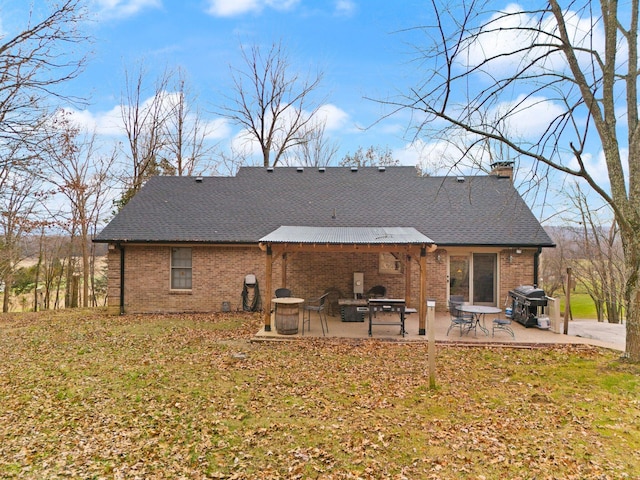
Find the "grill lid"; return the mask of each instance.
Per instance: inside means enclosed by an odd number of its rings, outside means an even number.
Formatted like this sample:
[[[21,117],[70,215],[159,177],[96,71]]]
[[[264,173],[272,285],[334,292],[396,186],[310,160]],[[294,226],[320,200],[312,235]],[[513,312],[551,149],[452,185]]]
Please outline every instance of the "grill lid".
[[[529,298],[535,298],[537,299],[546,297],[544,290],[530,285],[520,285],[510,292],[514,296],[519,296]]]

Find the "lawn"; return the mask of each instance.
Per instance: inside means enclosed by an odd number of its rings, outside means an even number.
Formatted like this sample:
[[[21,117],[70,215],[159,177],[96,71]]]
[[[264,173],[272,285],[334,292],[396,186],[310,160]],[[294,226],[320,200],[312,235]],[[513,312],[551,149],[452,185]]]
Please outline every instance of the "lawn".
[[[108,316],[104,312],[78,311],[77,312],[0,315],[0,478],[168,478],[479,479],[597,479],[640,478],[640,368],[619,360],[619,353],[593,348],[564,347],[539,349],[437,347],[437,389],[428,389],[426,344],[311,339],[265,343],[249,342],[261,319],[247,314],[160,316]]]
[[[570,298],[571,304],[571,310],[574,319],[597,319],[597,312],[592,298],[587,293],[572,293]],[[561,311],[564,315],[565,301],[566,297],[562,296],[560,304]]]

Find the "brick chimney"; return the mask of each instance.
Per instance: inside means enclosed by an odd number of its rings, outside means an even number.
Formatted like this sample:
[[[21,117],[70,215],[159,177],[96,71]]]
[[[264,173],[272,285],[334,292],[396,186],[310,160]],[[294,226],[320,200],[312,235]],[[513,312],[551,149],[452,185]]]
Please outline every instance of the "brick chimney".
[[[491,168],[490,175],[493,175],[501,177],[507,177],[513,181],[513,169],[514,161],[498,161],[491,164]]]

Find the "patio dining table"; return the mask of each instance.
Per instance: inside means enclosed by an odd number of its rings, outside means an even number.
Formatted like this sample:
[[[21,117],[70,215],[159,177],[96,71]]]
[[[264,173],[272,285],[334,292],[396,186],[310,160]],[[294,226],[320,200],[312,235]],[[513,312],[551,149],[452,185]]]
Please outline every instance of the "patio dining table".
[[[492,306],[480,305],[474,305],[462,304],[455,307],[460,311],[467,313],[471,313],[474,318],[474,324],[469,330],[472,328],[479,327],[488,337],[489,331],[485,324],[485,318],[484,318],[486,314],[498,314],[502,312],[500,308]]]

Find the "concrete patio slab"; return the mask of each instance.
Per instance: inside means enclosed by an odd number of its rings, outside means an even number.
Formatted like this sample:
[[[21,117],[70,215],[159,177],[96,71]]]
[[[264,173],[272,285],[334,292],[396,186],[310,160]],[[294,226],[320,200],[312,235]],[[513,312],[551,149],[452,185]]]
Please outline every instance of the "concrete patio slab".
[[[453,329],[447,334],[450,323],[449,313],[437,313],[435,321],[435,339],[437,344],[448,344],[485,346],[489,345],[522,346],[539,346],[563,344],[590,345],[621,351],[625,349],[624,325],[614,325],[592,321],[573,321],[569,323],[568,336],[549,329],[527,328],[516,322],[512,322],[511,326],[514,332],[515,339],[506,332],[500,331],[492,332],[492,318],[486,318],[485,325],[489,332],[488,336],[479,329],[475,332],[460,334],[459,330]],[[406,333],[403,337],[398,326],[373,326],[372,337],[368,335],[368,318],[363,322],[342,322],[339,316],[328,316],[328,332],[324,338],[331,339],[369,339],[389,341],[428,342],[428,335],[418,335],[418,315],[412,314],[407,316],[405,324]],[[302,325],[300,320],[298,333],[290,335],[279,335],[276,330],[275,319],[272,315],[272,331],[266,332],[263,327],[255,336],[255,340],[279,340],[323,337],[319,319],[314,312],[311,321],[311,329],[302,335]],[[555,330],[562,331],[562,327]]]

